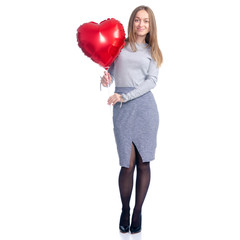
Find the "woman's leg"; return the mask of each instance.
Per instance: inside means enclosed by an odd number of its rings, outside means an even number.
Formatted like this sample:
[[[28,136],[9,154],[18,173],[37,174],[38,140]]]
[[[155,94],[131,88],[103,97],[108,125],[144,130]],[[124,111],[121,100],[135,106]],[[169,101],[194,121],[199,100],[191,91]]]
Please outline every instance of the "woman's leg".
[[[143,164],[142,159],[138,151],[136,151],[136,160],[137,170],[136,189],[136,196],[135,205],[133,213],[131,227],[134,228],[141,226],[141,216],[142,206],[148,190],[150,182],[151,173],[150,168],[150,163],[148,162],[144,163]]]
[[[136,154],[134,145],[132,143],[130,160],[130,164],[129,168],[122,167],[120,171],[119,178],[119,187],[122,204],[122,212],[120,221],[120,225],[123,226],[128,226],[129,224],[130,205],[130,201],[133,185],[133,178],[136,161]]]

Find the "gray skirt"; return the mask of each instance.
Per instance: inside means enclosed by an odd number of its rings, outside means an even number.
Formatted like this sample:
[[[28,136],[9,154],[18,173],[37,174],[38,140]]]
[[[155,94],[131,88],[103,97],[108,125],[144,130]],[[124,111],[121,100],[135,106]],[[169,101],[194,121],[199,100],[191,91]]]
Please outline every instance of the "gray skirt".
[[[156,103],[153,95],[151,91],[150,91],[139,97],[122,104],[122,106],[120,109],[120,103],[116,103],[113,108],[113,118],[114,132],[117,148],[119,159],[120,166],[129,168],[130,162],[131,148],[133,142],[142,158],[142,162],[149,162],[155,159],[155,152],[157,144],[157,134],[159,123],[159,115]],[[130,87],[116,87],[114,92],[119,94],[126,93],[134,89]]]

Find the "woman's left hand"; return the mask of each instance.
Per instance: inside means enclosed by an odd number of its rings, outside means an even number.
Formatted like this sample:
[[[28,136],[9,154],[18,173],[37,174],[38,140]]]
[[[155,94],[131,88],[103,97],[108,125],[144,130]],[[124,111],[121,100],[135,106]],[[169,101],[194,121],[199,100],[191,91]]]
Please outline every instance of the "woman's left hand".
[[[114,105],[118,102],[123,102],[123,99],[121,95],[116,93],[114,93],[114,96],[113,94],[110,98],[109,96],[108,103],[110,106],[111,104]]]

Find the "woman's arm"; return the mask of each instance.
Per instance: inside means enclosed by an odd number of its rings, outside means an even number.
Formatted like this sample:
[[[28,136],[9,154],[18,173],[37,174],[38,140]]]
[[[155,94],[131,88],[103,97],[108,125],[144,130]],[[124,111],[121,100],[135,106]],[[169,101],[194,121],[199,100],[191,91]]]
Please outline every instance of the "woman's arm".
[[[122,96],[124,100],[124,102],[126,102],[138,97],[146,93],[155,87],[157,82],[158,78],[159,67],[157,65],[156,61],[155,61],[152,59],[149,67],[148,74],[144,82],[141,83],[138,87],[131,91],[125,94],[122,94]]]

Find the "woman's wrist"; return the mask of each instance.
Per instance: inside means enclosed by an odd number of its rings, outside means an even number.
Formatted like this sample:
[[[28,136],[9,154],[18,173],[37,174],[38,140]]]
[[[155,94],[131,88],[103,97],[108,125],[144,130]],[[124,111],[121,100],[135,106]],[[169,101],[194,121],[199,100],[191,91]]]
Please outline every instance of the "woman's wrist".
[[[123,95],[120,95],[121,102],[124,102],[124,98]]]

